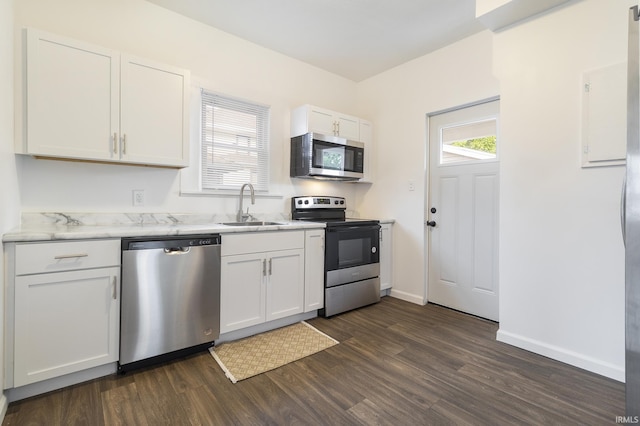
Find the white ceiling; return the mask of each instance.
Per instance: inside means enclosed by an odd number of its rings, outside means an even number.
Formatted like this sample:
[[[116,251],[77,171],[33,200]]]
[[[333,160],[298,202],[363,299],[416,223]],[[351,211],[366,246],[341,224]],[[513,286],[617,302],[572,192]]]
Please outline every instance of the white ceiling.
[[[153,3],[242,38],[300,60],[357,82],[448,45],[478,32],[485,28],[475,17],[475,0],[147,0]]]

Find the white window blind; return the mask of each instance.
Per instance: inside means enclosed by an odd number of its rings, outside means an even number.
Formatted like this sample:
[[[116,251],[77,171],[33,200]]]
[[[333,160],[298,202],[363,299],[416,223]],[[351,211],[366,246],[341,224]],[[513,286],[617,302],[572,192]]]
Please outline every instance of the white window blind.
[[[251,183],[257,191],[267,191],[269,180],[269,155],[269,107],[208,92],[202,90],[202,188],[206,190],[237,189],[244,183]]]

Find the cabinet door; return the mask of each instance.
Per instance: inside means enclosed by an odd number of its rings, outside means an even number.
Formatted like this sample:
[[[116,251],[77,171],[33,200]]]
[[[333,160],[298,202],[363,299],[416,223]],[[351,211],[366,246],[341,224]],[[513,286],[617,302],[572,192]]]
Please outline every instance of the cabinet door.
[[[304,249],[295,249],[293,250],[276,251],[267,253],[267,273],[268,277],[267,286],[266,322],[304,312]]]
[[[27,31],[26,73],[26,124],[26,146],[23,150],[27,154],[80,159],[109,160],[117,158],[114,134],[118,133],[119,115],[119,55],[114,51],[34,30]]]
[[[119,308],[119,267],[35,275],[19,276],[15,278],[15,328],[14,383],[16,387],[117,361],[118,356]]]
[[[121,149],[123,161],[134,163],[184,167],[188,165],[188,134],[187,93],[189,76],[187,71],[159,64],[122,54],[121,65]]]
[[[308,132],[315,132],[327,135],[337,135],[337,125],[333,111],[327,110],[312,106],[309,106],[307,112],[308,128]]]
[[[222,257],[221,270],[221,334],[261,323],[265,322],[265,304],[266,296],[265,289],[266,259],[262,253],[246,254]]]
[[[304,311],[307,312],[323,308],[324,306],[324,240],[325,232],[322,228],[321,230],[311,230],[305,232],[305,302]]]
[[[337,135],[344,138],[355,141],[360,141],[360,128],[359,119],[355,117],[343,114],[336,113],[335,120],[337,128]]]
[[[381,291],[392,287],[392,224],[381,224],[380,237],[380,281]]]

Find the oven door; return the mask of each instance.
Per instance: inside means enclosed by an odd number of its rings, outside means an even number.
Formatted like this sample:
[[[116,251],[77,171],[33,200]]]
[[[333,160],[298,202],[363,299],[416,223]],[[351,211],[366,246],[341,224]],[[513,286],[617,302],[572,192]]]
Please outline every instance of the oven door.
[[[361,225],[327,226],[326,231],[325,259],[326,287],[330,287],[377,277],[379,276],[379,237],[380,225]]]

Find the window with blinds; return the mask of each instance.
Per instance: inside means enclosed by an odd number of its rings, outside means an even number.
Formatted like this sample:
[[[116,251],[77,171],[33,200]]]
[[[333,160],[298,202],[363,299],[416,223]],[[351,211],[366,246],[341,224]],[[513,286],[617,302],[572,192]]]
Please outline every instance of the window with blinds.
[[[202,90],[202,189],[210,190],[239,189],[243,183],[251,183],[257,191],[267,191],[269,182],[269,156],[269,107],[208,92]]]

